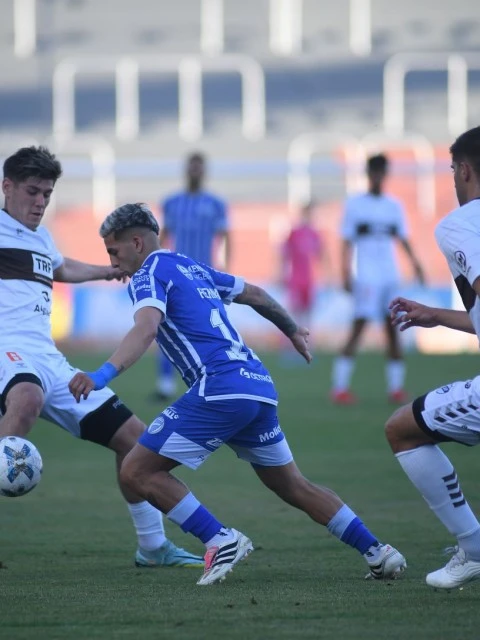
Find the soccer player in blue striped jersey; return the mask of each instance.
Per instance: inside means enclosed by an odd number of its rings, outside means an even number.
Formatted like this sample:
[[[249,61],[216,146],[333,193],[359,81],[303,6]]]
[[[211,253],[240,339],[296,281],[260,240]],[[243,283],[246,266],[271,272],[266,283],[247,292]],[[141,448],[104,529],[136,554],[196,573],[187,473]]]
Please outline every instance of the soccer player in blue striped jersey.
[[[188,156],[186,164],[186,182],[185,189],[166,198],[160,208],[163,215],[163,225],[160,237],[161,246],[171,248],[177,252],[187,255],[196,261],[218,267],[228,268],[230,252],[230,243],[227,207],[225,202],[204,188],[206,165],[205,157],[200,153],[196,152]],[[174,395],[175,391],[174,369],[169,359],[159,350],[157,362],[157,394],[160,399],[166,399]],[[223,253],[223,261],[216,258]]]
[[[128,204],[116,210],[106,218],[100,230],[113,266],[131,276],[129,289],[134,311],[134,325],[109,360],[93,373],[76,373],[68,387],[78,402],[88,397],[91,391],[101,389],[140,358],[155,339],[174,363],[189,390],[154,420],[128,455],[121,469],[121,478],[129,487],[167,515],[170,520],[202,541],[206,547],[204,572],[196,584],[206,585],[223,580],[236,564],[253,550],[252,542],[246,535],[222,522],[202,505],[185,484],[172,475],[172,470],[182,464],[195,470],[224,443],[240,458],[250,463],[262,482],[287,503],[303,511],[332,534],[361,553],[369,566],[368,576],[377,579],[394,577],[407,566],[404,557],[390,545],[381,544],[349,507],[331,490],[314,484],[304,478],[296,465],[277,416],[277,393],[270,374],[258,357],[244,342],[225,314],[225,305],[232,302],[248,305],[277,326],[290,340],[297,351],[309,362],[308,329],[298,326],[283,308],[262,289],[232,275],[215,270],[184,255],[160,249],[157,222],[145,204]]]

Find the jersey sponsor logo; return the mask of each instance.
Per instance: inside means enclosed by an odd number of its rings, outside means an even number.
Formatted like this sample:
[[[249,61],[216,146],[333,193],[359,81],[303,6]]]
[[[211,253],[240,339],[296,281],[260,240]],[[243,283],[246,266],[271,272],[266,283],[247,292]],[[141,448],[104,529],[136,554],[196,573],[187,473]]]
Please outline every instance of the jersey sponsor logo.
[[[11,280],[19,280],[39,282],[52,289],[53,281],[53,266],[51,258],[49,256],[27,250],[14,248],[5,248],[0,250],[0,279]]]
[[[216,299],[220,300],[221,298],[219,293],[216,289],[206,288],[197,288],[197,291],[202,299]]]
[[[259,435],[259,440],[261,443],[266,442],[273,439],[281,433],[281,427],[278,425],[272,430]]]
[[[467,262],[466,257],[463,251],[456,251],[454,255],[456,263],[463,272],[467,272]]]
[[[193,280],[193,276],[185,266],[178,264],[176,266],[179,271],[187,278],[191,280]]]
[[[160,432],[164,427],[165,423],[165,418],[164,420],[163,416],[160,416],[154,420],[150,425],[148,428],[148,433],[152,434],[156,434]]]
[[[162,412],[164,416],[168,417],[170,419],[175,420],[179,419],[179,415],[175,408],[171,406],[169,406]]]
[[[186,267],[180,264],[175,265],[180,272],[180,273],[190,280],[196,279],[201,280],[206,280],[211,281],[210,275],[204,268],[197,264],[193,264]]]
[[[15,362],[22,361],[22,357],[18,354],[15,352],[14,352],[8,351],[10,352],[6,352],[7,357],[13,362]]]
[[[32,253],[33,267],[33,272],[41,276],[53,278],[53,270],[52,263],[51,259],[46,256],[40,254]]]
[[[51,314],[51,310],[48,308],[40,304],[36,304],[33,312],[40,313],[44,316],[50,316]]]
[[[248,371],[242,367],[240,370],[240,375],[243,377],[257,381],[273,383],[273,380],[270,375],[266,374],[260,374],[253,372]]]

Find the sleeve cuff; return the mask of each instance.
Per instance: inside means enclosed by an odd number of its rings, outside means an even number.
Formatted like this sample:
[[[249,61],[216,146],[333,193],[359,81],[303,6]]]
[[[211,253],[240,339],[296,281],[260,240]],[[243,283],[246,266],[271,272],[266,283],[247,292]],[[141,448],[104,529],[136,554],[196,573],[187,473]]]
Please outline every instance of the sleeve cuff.
[[[149,298],[145,299],[139,301],[133,305],[133,316],[140,309],[146,307],[151,307],[159,309],[166,317],[166,306],[164,301],[153,298]]]
[[[244,278],[235,276],[234,284],[230,293],[227,297],[223,298],[224,304],[230,304],[236,296],[242,293],[245,287],[245,282]]]

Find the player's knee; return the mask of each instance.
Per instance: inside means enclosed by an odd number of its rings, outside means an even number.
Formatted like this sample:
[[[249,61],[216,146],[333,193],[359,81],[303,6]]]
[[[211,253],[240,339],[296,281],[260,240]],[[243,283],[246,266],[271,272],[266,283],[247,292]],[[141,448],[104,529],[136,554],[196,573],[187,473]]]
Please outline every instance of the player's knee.
[[[25,433],[31,428],[41,412],[44,402],[44,397],[42,389],[37,385],[25,383],[17,385],[11,389],[7,396],[5,403],[5,410],[9,417],[14,419],[15,423],[17,423],[20,429]]]
[[[403,439],[402,436],[404,424],[405,423],[403,407],[394,412],[390,417],[385,424],[385,436],[393,451],[397,451]]]
[[[141,470],[131,455],[127,455],[124,459],[120,467],[119,478],[122,485],[132,491],[137,492],[137,488],[141,486],[142,478]]]

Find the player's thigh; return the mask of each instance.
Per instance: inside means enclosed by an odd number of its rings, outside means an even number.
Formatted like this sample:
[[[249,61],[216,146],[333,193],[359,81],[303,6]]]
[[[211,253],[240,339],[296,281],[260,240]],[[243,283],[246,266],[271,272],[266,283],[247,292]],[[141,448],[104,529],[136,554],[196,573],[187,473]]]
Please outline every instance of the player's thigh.
[[[54,384],[51,390],[47,393],[44,406],[41,413],[41,417],[59,426],[74,436],[89,441],[108,447],[115,435],[133,415],[132,411],[126,407],[120,399],[108,387],[98,391],[92,391],[86,400],[82,400],[78,403],[69,391],[68,386],[69,381],[78,370],[72,367],[66,362],[58,369]],[[133,447],[133,437],[131,443]]]
[[[0,414],[5,415],[7,411],[11,412],[26,419],[35,420],[39,414],[44,401],[44,390],[47,385],[41,374],[35,365],[35,362],[26,355],[18,351],[6,350],[0,352]]]
[[[276,406],[262,402],[257,402],[258,410],[252,421],[228,441],[228,446],[236,453],[238,457],[252,464],[266,467],[287,465],[293,461],[293,457],[287,441],[279,423]]]
[[[139,443],[155,453],[193,469],[197,469],[210,455],[252,421],[257,411],[257,403],[251,400],[235,399],[208,401],[192,392],[185,394],[161,413],[149,426],[140,438]]]
[[[411,406],[417,423],[424,433],[437,442],[447,442],[451,441],[470,446],[480,444],[480,375],[472,380],[454,382],[438,388],[416,399]]]
[[[379,287],[376,283],[365,281],[356,281],[353,288],[354,308],[354,318],[356,319],[375,320],[379,315],[381,295],[381,291]]]

